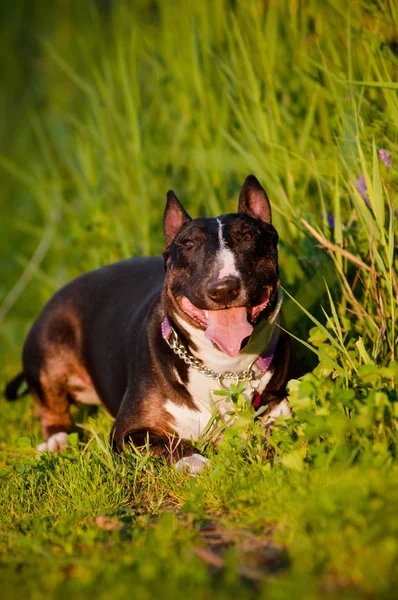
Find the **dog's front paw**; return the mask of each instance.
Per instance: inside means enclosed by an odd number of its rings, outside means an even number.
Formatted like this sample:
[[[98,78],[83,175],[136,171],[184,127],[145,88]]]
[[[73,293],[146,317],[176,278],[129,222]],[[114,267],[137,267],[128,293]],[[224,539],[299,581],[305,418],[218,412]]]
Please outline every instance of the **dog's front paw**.
[[[49,437],[47,441],[36,446],[36,450],[41,453],[45,451],[49,451],[54,454],[54,453],[59,452],[66,448],[69,444],[68,443],[67,438],[69,434],[65,432],[59,432]]]
[[[197,453],[195,453],[190,456],[184,457],[178,461],[175,465],[176,469],[192,476],[196,476],[203,468],[210,464],[210,460]]]
[[[287,417],[291,415],[291,410],[288,404],[287,398],[283,400],[274,406],[269,411],[264,413],[260,418],[260,423],[265,429],[269,429],[275,421],[277,419],[282,416]]]

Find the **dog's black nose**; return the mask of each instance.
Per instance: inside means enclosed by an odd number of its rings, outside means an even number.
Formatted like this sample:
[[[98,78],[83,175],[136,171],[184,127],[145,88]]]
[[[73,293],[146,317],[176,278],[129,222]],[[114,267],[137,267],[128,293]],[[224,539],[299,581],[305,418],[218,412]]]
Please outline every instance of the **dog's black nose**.
[[[226,304],[231,301],[237,298],[239,294],[241,285],[239,279],[233,276],[229,276],[222,279],[214,278],[209,280],[206,287],[208,296],[214,301],[218,303]]]

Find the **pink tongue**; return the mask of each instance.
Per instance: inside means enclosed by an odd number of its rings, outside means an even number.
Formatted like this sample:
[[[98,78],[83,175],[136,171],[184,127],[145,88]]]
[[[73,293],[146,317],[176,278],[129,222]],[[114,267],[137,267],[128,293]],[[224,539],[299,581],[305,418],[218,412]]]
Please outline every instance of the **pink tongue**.
[[[229,356],[234,357],[239,353],[242,341],[247,337],[251,335],[253,328],[247,320],[247,311],[245,307],[239,307],[213,311],[208,311],[208,325],[204,335],[219,347],[220,350]]]

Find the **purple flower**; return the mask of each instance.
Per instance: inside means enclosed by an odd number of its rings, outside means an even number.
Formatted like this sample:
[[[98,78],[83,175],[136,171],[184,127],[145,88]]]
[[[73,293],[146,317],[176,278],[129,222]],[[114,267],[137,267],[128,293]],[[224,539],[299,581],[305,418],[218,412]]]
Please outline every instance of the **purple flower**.
[[[378,153],[379,159],[383,162],[386,167],[391,168],[392,168],[391,160],[391,156],[390,155],[387,151],[378,149]]]
[[[335,223],[335,219],[333,215],[330,211],[327,210],[326,212],[321,215],[323,219],[327,220],[328,225],[330,229],[334,229]]]
[[[362,172],[359,178],[356,182],[356,188],[369,207],[370,205],[370,201],[366,184],[365,178],[363,173]]]

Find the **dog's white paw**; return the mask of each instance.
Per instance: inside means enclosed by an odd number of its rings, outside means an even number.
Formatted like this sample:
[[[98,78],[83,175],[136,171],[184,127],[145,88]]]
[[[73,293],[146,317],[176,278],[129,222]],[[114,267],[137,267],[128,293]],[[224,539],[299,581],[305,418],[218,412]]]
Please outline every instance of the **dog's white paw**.
[[[273,424],[278,417],[283,416],[289,416],[292,414],[287,399],[283,399],[280,403],[273,408],[269,413],[265,412],[263,416],[260,419],[261,425],[266,428],[267,428]]]
[[[67,439],[69,434],[65,432],[59,432],[49,437],[47,441],[36,446],[36,450],[39,452],[49,451],[54,454],[61,451],[69,445]]]
[[[210,464],[211,461],[199,454],[195,453],[188,457],[184,457],[178,461],[175,465],[176,469],[185,473],[195,476],[205,467]]]

